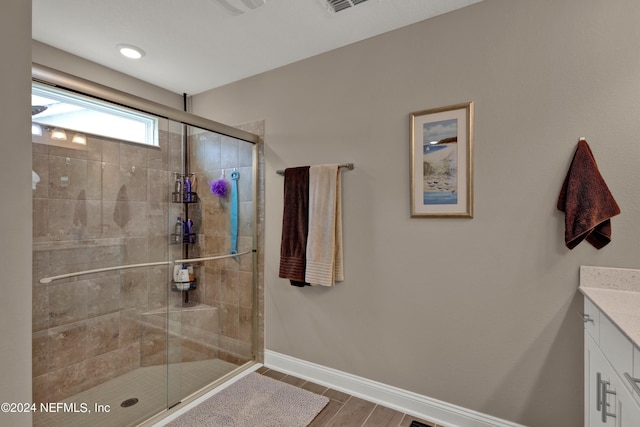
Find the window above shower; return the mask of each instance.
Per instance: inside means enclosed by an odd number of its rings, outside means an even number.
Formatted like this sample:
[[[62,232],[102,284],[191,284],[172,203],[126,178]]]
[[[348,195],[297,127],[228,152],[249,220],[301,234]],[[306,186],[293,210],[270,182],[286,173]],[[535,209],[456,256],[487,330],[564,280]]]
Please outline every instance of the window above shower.
[[[77,146],[86,145],[86,134],[96,135],[119,140],[153,146],[158,146],[158,119],[153,116],[134,110],[46,85],[32,82],[32,141],[54,145]]]

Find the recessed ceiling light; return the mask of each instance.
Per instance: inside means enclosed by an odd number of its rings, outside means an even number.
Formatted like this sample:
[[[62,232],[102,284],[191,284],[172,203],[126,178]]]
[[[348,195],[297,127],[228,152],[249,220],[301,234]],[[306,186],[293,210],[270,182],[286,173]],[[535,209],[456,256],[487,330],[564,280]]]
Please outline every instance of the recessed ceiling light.
[[[135,46],[126,44],[120,44],[116,46],[121,54],[126,57],[132,59],[138,59],[142,58],[145,54],[143,50]]]

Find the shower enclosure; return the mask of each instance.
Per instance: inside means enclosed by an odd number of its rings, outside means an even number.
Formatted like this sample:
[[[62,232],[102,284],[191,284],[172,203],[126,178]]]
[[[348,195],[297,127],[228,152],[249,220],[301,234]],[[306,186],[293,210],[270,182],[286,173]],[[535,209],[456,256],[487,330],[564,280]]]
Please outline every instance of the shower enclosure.
[[[34,189],[33,194],[33,399],[34,403],[64,403],[55,410],[34,412],[34,426],[105,425],[136,425],[164,411],[218,381],[222,381],[258,359],[257,208],[258,149],[255,135],[135,98],[35,65],[33,76],[122,105],[155,114],[157,145],[146,145],[115,138],[86,134],[86,144],[33,142]],[[226,184],[227,194],[212,194],[209,184],[222,179]],[[34,123],[46,122],[47,115],[34,114]],[[63,129],[70,136],[76,129]],[[50,127],[42,124],[46,134]]]

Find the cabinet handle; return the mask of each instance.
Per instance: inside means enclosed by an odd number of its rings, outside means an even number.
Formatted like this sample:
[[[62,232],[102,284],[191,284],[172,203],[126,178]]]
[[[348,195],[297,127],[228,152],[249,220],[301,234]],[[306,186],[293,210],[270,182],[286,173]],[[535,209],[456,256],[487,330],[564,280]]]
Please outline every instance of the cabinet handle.
[[[610,382],[608,381],[601,381],[600,383],[602,387],[601,395],[602,401],[602,422],[605,423],[607,422],[607,418],[610,417],[615,418],[617,414],[608,412],[608,407],[610,406],[607,402],[607,394],[611,394],[615,396],[616,392],[608,389]]]
[[[589,316],[591,315],[584,313],[580,313],[580,314],[582,318],[584,323],[586,323],[590,322],[595,323],[595,321],[594,319]]]
[[[632,377],[629,373],[625,372],[624,375],[626,379],[627,379],[636,394],[640,395],[640,388],[638,384],[639,382],[640,384],[640,379]]]
[[[598,372],[596,375],[596,382],[597,384],[596,389],[597,397],[596,402],[597,410],[599,413],[602,409],[603,404],[602,397],[602,386],[601,373]]]

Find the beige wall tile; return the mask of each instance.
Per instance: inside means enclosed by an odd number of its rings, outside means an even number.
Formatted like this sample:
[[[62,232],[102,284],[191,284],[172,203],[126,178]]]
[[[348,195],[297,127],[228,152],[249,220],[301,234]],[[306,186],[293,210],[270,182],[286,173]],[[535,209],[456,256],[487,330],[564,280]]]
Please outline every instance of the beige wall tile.
[[[33,376],[36,377],[47,373],[49,368],[48,361],[49,352],[48,348],[49,344],[49,334],[47,330],[43,330],[32,334],[32,366]]]
[[[48,335],[48,368],[50,372],[83,361],[84,359],[86,347],[87,328],[85,320],[50,329]]]
[[[122,275],[122,281],[120,293],[120,309],[143,308],[147,306],[148,298],[147,271],[136,271],[130,270],[124,272]]]
[[[68,283],[59,283],[49,285],[49,293],[48,297],[49,305],[49,323],[50,327],[55,327],[80,321],[87,319],[87,290],[84,282],[70,282]]]
[[[85,282],[87,289],[87,317],[91,318],[111,313],[118,312],[120,308],[121,275],[117,273],[113,273],[105,277],[100,277],[89,279]]]
[[[46,397],[46,401],[51,402],[58,402],[69,396],[75,394],[88,388],[87,385],[91,377],[87,373],[87,362],[76,363],[48,373],[48,393]]]
[[[119,326],[120,317],[120,313],[114,313],[89,319],[86,322],[86,357],[89,358],[118,349],[120,325]]]

